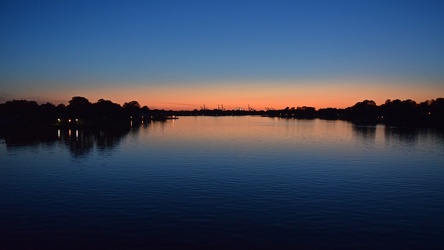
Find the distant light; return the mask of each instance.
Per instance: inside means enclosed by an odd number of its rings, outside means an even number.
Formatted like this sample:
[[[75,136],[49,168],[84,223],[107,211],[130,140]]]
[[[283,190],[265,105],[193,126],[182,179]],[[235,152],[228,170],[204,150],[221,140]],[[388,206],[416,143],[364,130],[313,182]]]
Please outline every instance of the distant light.
[[[132,119],[132,116],[130,116],[130,119]]]
[[[59,122],[61,122],[61,119],[59,118],[56,120]]]
[[[430,113],[432,112],[428,112],[428,115],[432,114]]]
[[[76,120],[77,123],[78,121],[78,119],[74,119]]]
[[[68,122],[71,123],[71,119],[68,119]]]

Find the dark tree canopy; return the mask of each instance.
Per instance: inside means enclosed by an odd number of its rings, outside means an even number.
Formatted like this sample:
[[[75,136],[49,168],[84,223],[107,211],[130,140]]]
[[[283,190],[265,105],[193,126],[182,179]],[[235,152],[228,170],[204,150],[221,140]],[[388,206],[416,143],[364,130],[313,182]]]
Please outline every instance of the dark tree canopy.
[[[125,102],[122,106],[109,100],[99,99],[96,103],[92,103],[84,97],[75,96],[69,101],[69,105],[45,103],[40,105],[36,101],[14,100],[0,104],[0,126],[32,125],[41,124],[48,125],[55,124],[55,121],[66,121],[71,124],[85,124],[99,126],[103,126],[111,124],[127,124],[131,121],[136,122],[145,119],[153,119],[164,118],[168,115],[213,115],[217,116],[230,115],[258,115],[272,117],[307,119],[319,118],[324,119],[340,119],[365,124],[384,124],[400,126],[444,127],[444,98],[439,98],[418,103],[410,99],[404,100],[386,100],[384,104],[379,106],[372,100],[365,100],[345,109],[327,108],[317,110],[313,107],[305,106],[295,108],[290,106],[280,110],[272,108],[258,111],[252,109],[246,110],[207,109],[187,111],[177,111],[151,110],[146,106],[142,106],[136,101]]]
[[[124,103],[123,108],[127,109],[131,109],[135,108],[139,109],[140,108],[140,104],[136,101],[132,100],[134,101],[126,102]]]
[[[84,98],[86,97],[74,96],[76,97],[72,97],[72,98],[69,102],[69,106],[76,108],[79,107],[83,107],[91,104],[88,99]]]

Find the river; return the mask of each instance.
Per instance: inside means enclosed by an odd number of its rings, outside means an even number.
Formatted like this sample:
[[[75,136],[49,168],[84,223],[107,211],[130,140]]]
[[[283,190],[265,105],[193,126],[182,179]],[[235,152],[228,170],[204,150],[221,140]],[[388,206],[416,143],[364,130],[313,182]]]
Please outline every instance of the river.
[[[177,120],[146,123],[139,126],[109,130],[75,129],[21,130],[0,137],[0,249],[226,249],[443,249],[444,242],[444,132],[439,130],[355,125],[346,121],[305,120],[242,116],[238,117],[181,117]]]

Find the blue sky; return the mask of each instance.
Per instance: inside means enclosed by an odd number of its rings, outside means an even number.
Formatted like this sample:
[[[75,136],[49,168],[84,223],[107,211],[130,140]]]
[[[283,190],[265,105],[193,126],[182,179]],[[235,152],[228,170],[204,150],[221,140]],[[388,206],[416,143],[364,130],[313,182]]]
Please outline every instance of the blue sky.
[[[115,98],[114,92],[125,89],[127,101],[134,99],[129,89],[151,92],[157,96],[152,101],[176,102],[163,92],[177,90],[176,99],[189,88],[204,87],[207,92],[192,97],[198,104],[202,94],[217,97],[220,102],[230,102],[231,91],[222,96],[217,86],[251,86],[259,88],[266,86],[294,86],[296,92],[298,87],[310,85],[314,88],[341,83],[340,91],[350,90],[350,98],[358,89],[352,87],[364,84],[368,88],[396,87],[401,91],[429,91],[436,94],[428,99],[444,96],[444,1],[206,1],[19,1],[0,1],[0,98],[0,102],[13,98],[32,98],[56,102],[67,101],[74,95],[90,96],[91,101],[96,101],[98,93]],[[146,98],[147,106],[161,106]],[[397,98],[379,96],[379,92],[367,98]],[[267,99],[266,94],[260,94],[255,99]],[[322,98],[313,93],[313,98]]]

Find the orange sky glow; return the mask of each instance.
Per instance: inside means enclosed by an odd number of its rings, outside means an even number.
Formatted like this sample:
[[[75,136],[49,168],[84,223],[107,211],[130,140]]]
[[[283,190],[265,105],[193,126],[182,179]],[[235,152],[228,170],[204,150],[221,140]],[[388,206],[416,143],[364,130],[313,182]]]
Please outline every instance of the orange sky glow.
[[[68,88],[36,89],[21,98],[26,99],[35,99],[39,102],[67,103],[74,96],[82,96],[94,102],[101,98],[121,104],[134,100],[138,101],[143,106],[145,105],[152,109],[185,110],[199,109],[204,106],[210,109],[218,108],[223,105],[225,109],[234,109],[238,108],[247,109],[248,105],[257,110],[263,110],[267,108],[281,109],[287,107],[311,106],[318,109],[327,107],[346,108],[366,99],[373,100],[379,105],[383,103],[388,99],[411,99],[417,102],[434,99],[443,95],[444,87],[439,85],[425,85],[378,81],[371,82],[367,80],[350,82],[340,81],[308,81],[301,83],[289,82],[234,82],[211,84],[166,84],[154,86],[145,86],[141,84],[137,84],[130,87],[121,87],[117,85],[109,86],[105,89],[98,87],[80,88],[72,87]]]
[[[40,103],[66,104],[75,96],[83,96],[93,103],[101,99],[110,100],[121,105],[134,100],[152,109],[181,110],[199,109],[204,106],[210,109],[223,105],[225,109],[248,108],[263,110],[267,108],[282,109],[288,107],[312,106],[317,109],[330,107],[346,108],[364,100],[374,100],[379,106],[388,99],[413,100],[419,102],[444,97],[444,28],[443,1],[415,1],[406,4],[401,1],[326,1],[322,4],[310,1],[280,1],[276,3],[257,1],[252,5],[249,1],[222,1],[216,5],[198,1],[144,1],[128,4],[105,2],[103,11],[97,11],[100,4],[78,1],[6,1],[0,16],[0,103],[16,99],[34,100]]]

